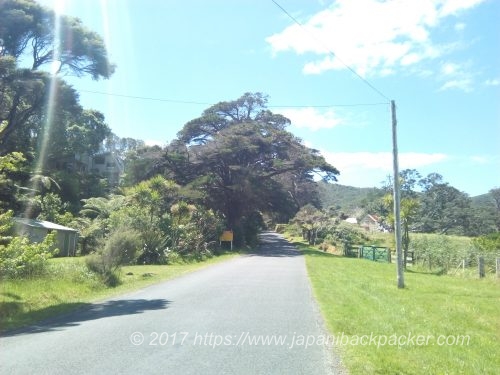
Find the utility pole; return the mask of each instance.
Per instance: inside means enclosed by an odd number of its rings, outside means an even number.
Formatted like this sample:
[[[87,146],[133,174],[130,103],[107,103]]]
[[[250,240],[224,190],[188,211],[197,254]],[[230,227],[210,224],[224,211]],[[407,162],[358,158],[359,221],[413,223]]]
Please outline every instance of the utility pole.
[[[399,173],[398,158],[397,135],[397,122],[395,101],[391,100],[392,131],[393,147],[393,190],[394,212],[395,233],[396,253],[397,283],[398,288],[404,288],[404,264],[402,248],[400,204],[400,190]]]

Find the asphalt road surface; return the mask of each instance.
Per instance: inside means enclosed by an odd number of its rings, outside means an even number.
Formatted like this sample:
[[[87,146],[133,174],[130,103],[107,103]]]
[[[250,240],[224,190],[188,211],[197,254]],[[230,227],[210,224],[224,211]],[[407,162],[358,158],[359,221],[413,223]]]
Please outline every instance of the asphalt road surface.
[[[289,244],[276,233],[266,232],[261,235],[261,247],[253,254],[246,255],[111,300],[107,300],[28,328],[8,333],[0,338],[0,374],[230,374],[335,374],[339,366],[331,348],[324,344],[327,333],[312,295],[303,257]]]

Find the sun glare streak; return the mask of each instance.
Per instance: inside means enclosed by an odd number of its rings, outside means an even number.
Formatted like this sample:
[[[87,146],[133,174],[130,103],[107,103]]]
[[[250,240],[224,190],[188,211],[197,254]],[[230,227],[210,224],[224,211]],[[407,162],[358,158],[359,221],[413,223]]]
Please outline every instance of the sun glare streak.
[[[54,13],[54,29],[53,52],[52,63],[50,71],[49,93],[47,101],[45,104],[46,108],[45,117],[42,128],[42,132],[40,136],[38,155],[35,168],[35,175],[44,175],[44,168],[47,157],[47,151],[54,120],[54,108],[56,104],[57,86],[57,73],[59,70],[61,54],[60,48],[61,34],[61,17],[64,7],[64,0],[55,0],[53,5]],[[32,191],[37,192],[40,187],[37,179],[33,179],[32,186]],[[31,217],[33,209],[32,204],[28,204],[25,215],[27,217]]]
[[[110,42],[110,36],[109,17],[107,1],[105,0],[100,0],[100,8],[101,12],[102,24],[104,36],[103,36],[106,49],[109,50]]]
[[[125,5],[118,1],[100,0],[100,6],[102,31],[103,37],[108,54],[108,58],[111,63],[118,61],[126,61],[127,71],[138,72],[135,62],[137,57],[134,45],[134,37],[131,19],[131,13],[135,5],[131,3],[130,6]],[[106,101],[107,108],[106,121],[111,127],[119,121],[120,114],[124,113],[129,114],[125,117],[132,117],[132,109],[128,106],[123,104],[123,101],[115,97],[107,96]],[[106,88],[105,92],[128,92],[130,86],[134,84],[137,78],[136,75],[121,76],[122,71],[120,63],[114,76],[115,79],[106,80],[103,84]],[[121,29],[119,35],[113,34],[110,31],[117,28]]]

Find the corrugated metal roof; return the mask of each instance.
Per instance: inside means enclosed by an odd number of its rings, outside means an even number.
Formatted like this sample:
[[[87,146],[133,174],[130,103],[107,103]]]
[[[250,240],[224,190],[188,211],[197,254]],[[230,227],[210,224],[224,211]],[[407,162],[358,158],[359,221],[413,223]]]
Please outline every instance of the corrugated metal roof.
[[[15,221],[21,224],[26,225],[32,227],[54,230],[66,231],[77,232],[77,230],[54,223],[47,221],[37,220],[33,219],[19,218],[14,218]]]

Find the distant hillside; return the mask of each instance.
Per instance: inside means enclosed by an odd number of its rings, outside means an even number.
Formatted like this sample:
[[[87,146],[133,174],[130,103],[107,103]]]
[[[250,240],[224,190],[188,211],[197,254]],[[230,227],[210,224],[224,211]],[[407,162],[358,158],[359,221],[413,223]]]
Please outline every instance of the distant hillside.
[[[318,182],[320,197],[324,210],[332,207],[337,211],[341,211],[349,215],[354,215],[358,208],[365,208],[367,204],[374,201],[383,195],[382,189],[376,188],[361,188],[336,184],[322,182]],[[494,208],[494,199],[490,192],[477,196],[471,197],[473,207],[480,209],[490,209]]]
[[[369,203],[375,200],[383,195],[382,189],[376,188],[360,188],[322,182],[318,182],[320,197],[324,209],[332,207],[349,215],[351,215],[360,208],[364,208]]]
[[[494,201],[493,197],[490,192],[485,194],[479,195],[480,196],[471,197],[473,206],[480,208],[490,207],[494,207]]]

